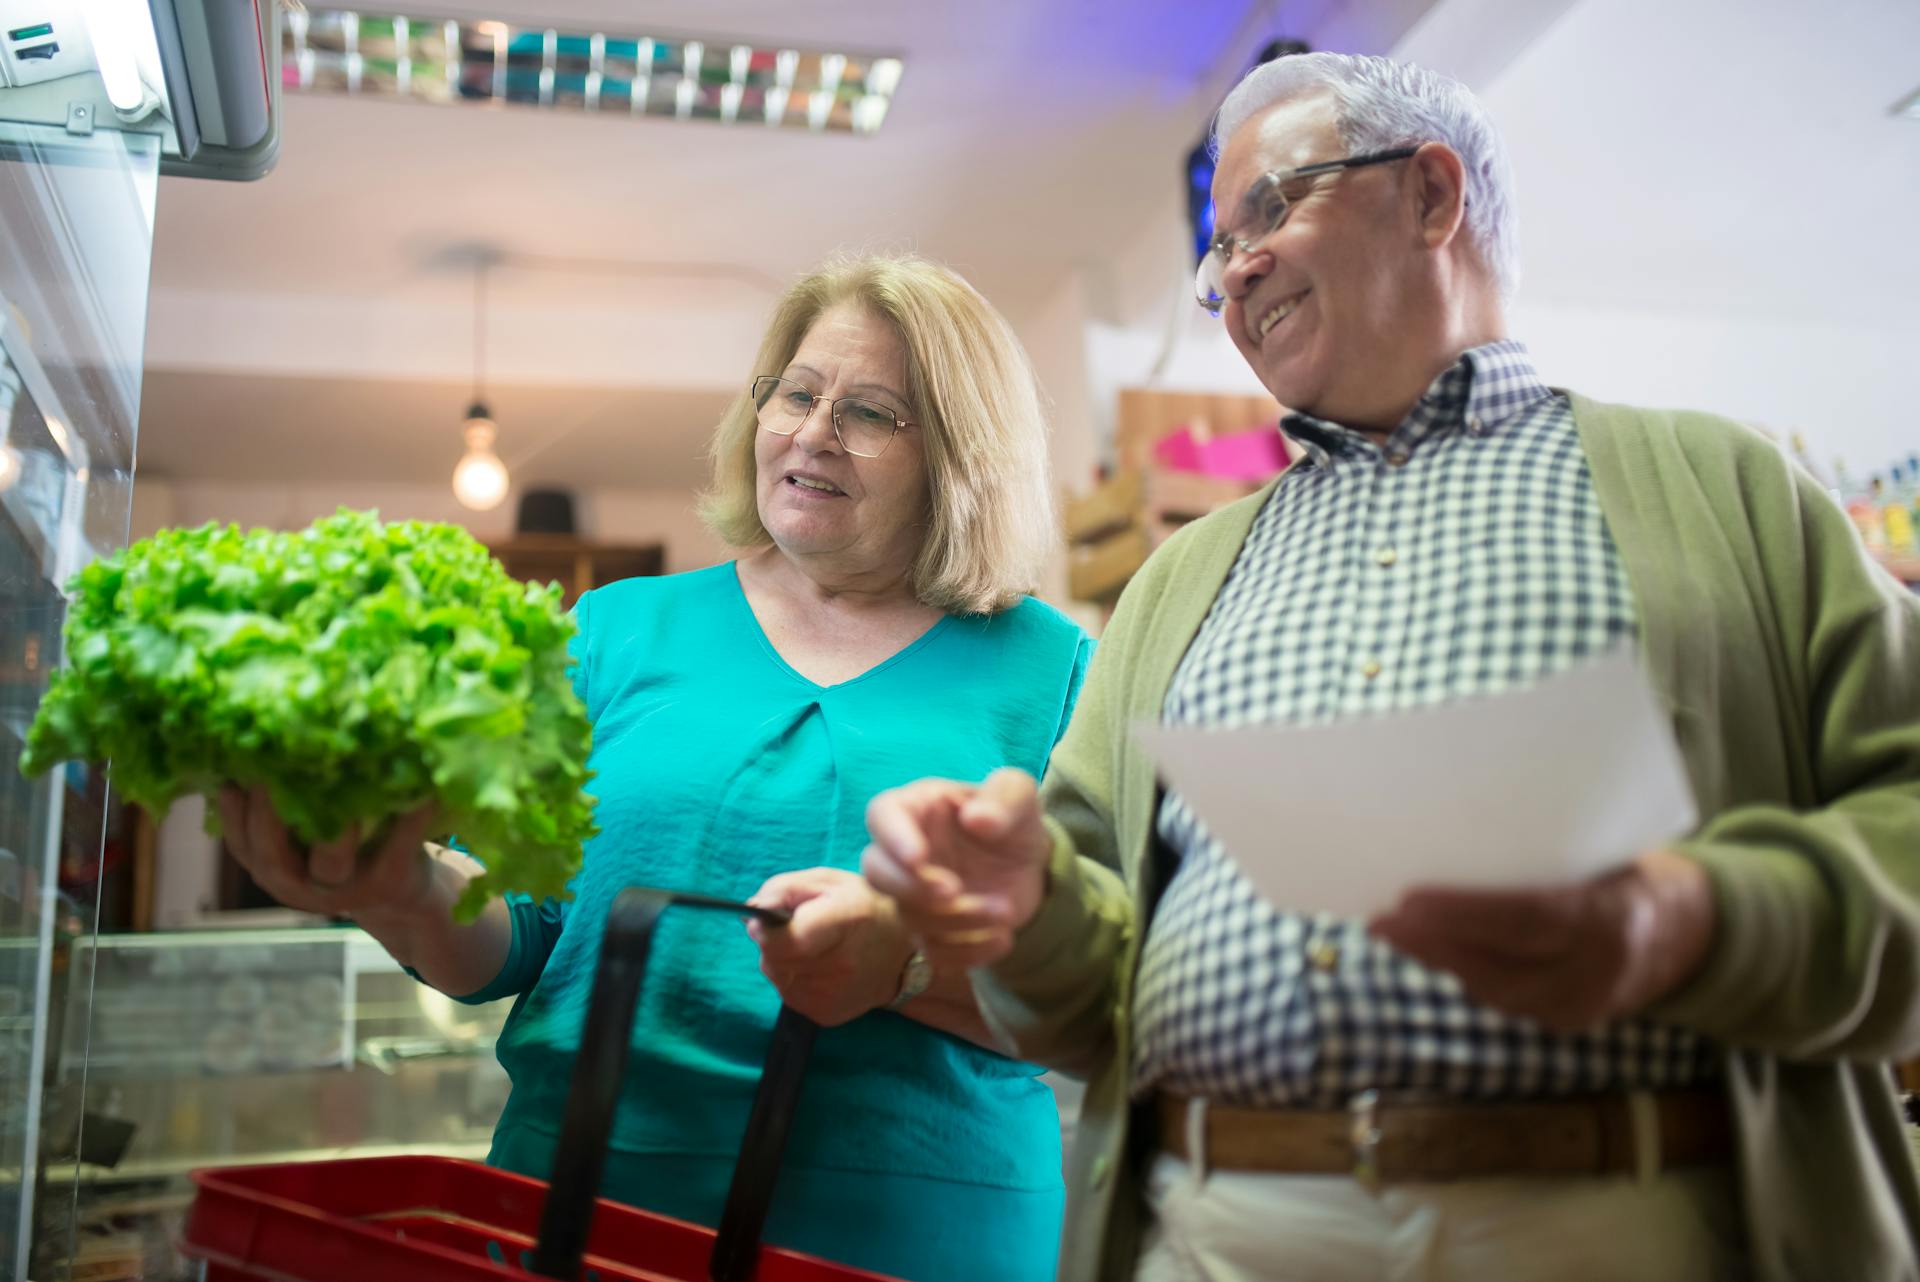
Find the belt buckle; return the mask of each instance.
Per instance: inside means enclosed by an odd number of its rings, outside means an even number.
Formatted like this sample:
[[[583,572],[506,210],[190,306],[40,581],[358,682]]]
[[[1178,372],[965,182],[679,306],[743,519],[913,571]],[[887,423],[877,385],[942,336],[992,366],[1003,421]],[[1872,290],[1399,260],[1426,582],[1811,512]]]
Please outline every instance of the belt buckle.
[[[1378,1163],[1378,1148],[1381,1136],[1378,1120],[1379,1091],[1369,1088],[1354,1095],[1349,1100],[1349,1138],[1353,1163],[1352,1177],[1371,1192],[1378,1192],[1382,1184]]]

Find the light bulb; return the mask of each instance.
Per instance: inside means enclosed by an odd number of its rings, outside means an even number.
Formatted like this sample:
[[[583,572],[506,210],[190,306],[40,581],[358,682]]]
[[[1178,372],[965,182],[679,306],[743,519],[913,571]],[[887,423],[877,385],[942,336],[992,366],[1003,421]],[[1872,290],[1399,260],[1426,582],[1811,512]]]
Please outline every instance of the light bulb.
[[[494,423],[477,413],[467,420],[464,433],[468,451],[457,464],[452,477],[452,486],[457,500],[469,509],[483,511],[497,507],[506,496],[510,484],[507,469],[492,448],[496,433]]]
[[[141,78],[141,45],[150,40],[151,20],[145,12],[145,5],[137,5],[131,0],[107,0],[82,10],[86,18],[99,74],[109,101],[119,113],[135,113],[144,105],[147,92]]]

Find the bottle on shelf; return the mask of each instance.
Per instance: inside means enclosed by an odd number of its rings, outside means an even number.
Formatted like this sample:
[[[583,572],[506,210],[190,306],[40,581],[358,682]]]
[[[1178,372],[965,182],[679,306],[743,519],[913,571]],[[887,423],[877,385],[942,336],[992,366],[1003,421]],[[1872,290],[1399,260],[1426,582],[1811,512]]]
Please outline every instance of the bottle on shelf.
[[[1825,489],[1838,498],[1842,492],[1836,479],[1829,478],[1816,463],[1810,454],[1804,436],[1798,432],[1791,432],[1789,438],[1792,458],[1798,463]]]
[[[1908,503],[1910,519],[1916,532],[1916,541],[1920,541],[1920,452],[1909,454],[1907,462],[1907,472],[1909,483]]]
[[[1887,497],[1884,479],[1878,473],[1869,477],[1867,492],[1859,503],[1849,509],[1868,549],[1885,552],[1887,546],[1887,534],[1884,515]]]
[[[1913,508],[1916,479],[1904,464],[1896,464],[1892,470],[1889,491],[1882,509],[1882,517],[1888,551],[1898,555],[1912,554],[1916,549],[1916,539]]]
[[[1883,550],[1885,546],[1885,527],[1881,515],[1880,495],[1883,488],[1882,480],[1876,475],[1869,478],[1867,485],[1854,487],[1847,492],[1845,499],[1845,509],[1865,545],[1871,550]]]

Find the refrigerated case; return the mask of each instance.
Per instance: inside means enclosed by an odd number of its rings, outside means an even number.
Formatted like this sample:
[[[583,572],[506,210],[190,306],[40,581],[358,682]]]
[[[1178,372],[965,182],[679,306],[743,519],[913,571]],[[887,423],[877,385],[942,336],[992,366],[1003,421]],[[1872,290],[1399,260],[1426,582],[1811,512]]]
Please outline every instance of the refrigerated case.
[[[109,807],[105,783],[95,771],[77,765],[29,782],[16,764],[27,724],[60,658],[61,585],[92,557],[125,542],[160,148],[154,137],[106,130],[80,133],[0,120],[0,391],[0,481],[0,657],[0,1000],[0,1279],[50,1278],[72,1222],[72,1193],[42,1195],[36,1176],[71,1140],[46,1127],[47,1090],[59,1073],[67,997],[89,986],[69,944],[93,929],[94,895]]]
[[[509,1003],[467,1007],[410,978],[370,936],[350,927],[315,925],[302,928],[200,930],[100,937],[75,943],[75,965],[94,974],[91,1002],[69,998],[68,1042],[49,1117],[64,1125],[84,1113],[81,1151],[42,1170],[45,1188],[78,1191],[70,1266],[72,1278],[189,1282],[198,1273],[175,1249],[193,1192],[188,1173],[200,1167],[404,1153],[483,1158],[510,1085],[493,1049]],[[88,1030],[82,1072],[78,1029]]]
[[[62,587],[89,560],[124,544],[130,505],[155,214],[161,174],[257,177],[271,164],[278,139],[278,7],[269,0],[0,0],[0,1282],[70,1278],[78,1179],[50,1180],[49,1171],[88,1168],[89,1148],[115,1133],[105,1122],[89,1130],[85,1085],[101,870],[121,847],[109,782],[102,772],[77,764],[28,781],[17,770],[23,735],[61,657]]]

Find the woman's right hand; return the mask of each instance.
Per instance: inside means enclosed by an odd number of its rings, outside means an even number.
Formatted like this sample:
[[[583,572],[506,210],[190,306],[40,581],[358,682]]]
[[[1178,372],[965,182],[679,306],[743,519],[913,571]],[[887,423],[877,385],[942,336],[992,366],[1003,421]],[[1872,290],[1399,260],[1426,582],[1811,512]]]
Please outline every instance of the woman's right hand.
[[[398,816],[375,851],[361,853],[362,831],[357,824],[336,841],[318,844],[303,852],[273,808],[265,787],[243,790],[227,784],[216,798],[227,846],[262,889],[289,908],[329,916],[402,916],[426,904],[432,884],[434,861],[424,843],[435,813],[431,803]]]

